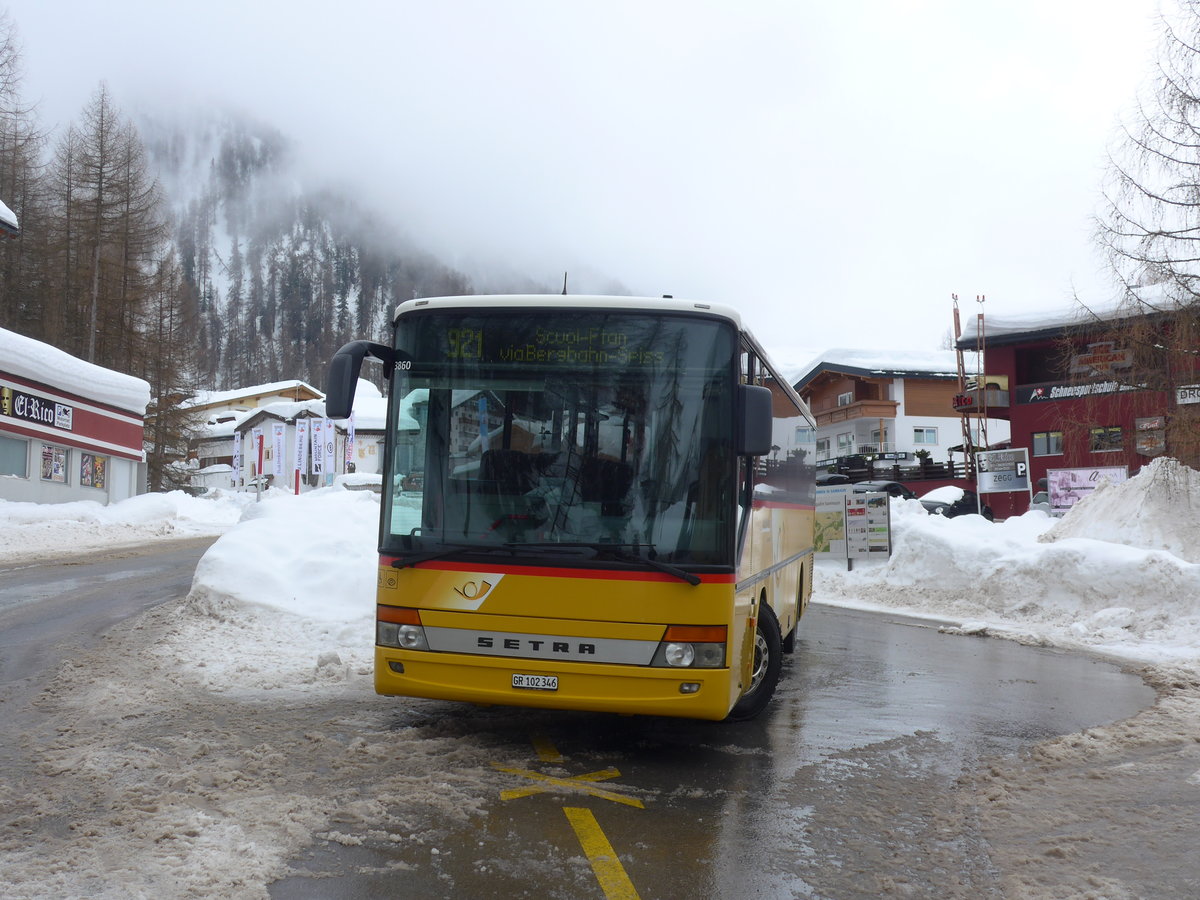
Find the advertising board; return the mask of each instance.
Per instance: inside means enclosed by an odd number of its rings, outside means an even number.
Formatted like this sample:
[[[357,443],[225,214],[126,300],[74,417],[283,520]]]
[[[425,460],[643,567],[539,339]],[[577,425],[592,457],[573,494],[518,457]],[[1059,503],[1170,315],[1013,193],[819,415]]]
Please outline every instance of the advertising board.
[[[1018,491],[1029,492],[1031,488],[1028,458],[1028,451],[1025,447],[1007,450],[983,451],[976,454],[977,476],[977,490],[980,494]]]
[[[1047,471],[1047,486],[1052,513],[1059,514],[1065,512],[1093,491],[1101,481],[1107,480],[1115,485],[1128,480],[1128,469],[1124,466],[1107,467],[1074,468],[1068,469],[1051,469]]]

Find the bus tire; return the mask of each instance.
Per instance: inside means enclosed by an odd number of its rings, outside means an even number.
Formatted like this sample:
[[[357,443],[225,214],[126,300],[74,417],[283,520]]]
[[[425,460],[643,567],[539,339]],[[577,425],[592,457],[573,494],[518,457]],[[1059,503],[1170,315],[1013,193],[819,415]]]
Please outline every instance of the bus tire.
[[[771,608],[765,602],[760,604],[755,637],[754,661],[752,666],[751,683],[734,706],[727,718],[733,721],[743,721],[751,719],[760,714],[772,697],[779,680],[782,663],[782,643],[779,624]]]

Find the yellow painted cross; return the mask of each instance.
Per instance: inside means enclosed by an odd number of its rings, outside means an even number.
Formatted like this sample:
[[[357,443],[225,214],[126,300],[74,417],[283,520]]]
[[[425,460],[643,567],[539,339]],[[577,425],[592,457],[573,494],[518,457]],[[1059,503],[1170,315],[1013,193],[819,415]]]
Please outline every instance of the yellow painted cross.
[[[590,809],[564,806],[564,812],[575,833],[607,900],[640,900],[639,896],[613,848]],[[563,778],[525,769],[505,766],[492,762],[496,770],[528,779],[532,783],[524,787],[500,792],[503,800],[517,799],[545,792],[552,786],[641,809],[645,807],[640,800],[590,785],[619,777],[621,772],[614,768]],[[542,762],[562,762],[562,757],[550,739],[543,735],[534,735],[533,744]]]
[[[501,792],[501,800],[512,800],[545,792],[550,787],[559,787],[574,792],[581,791],[591,796],[638,808],[645,808],[639,799],[624,796],[616,792],[589,786],[590,783],[609,780],[620,776],[620,772],[613,768],[566,778],[548,775],[530,770],[503,766],[492,762],[493,767],[499,771],[523,777],[537,783],[525,787]]]

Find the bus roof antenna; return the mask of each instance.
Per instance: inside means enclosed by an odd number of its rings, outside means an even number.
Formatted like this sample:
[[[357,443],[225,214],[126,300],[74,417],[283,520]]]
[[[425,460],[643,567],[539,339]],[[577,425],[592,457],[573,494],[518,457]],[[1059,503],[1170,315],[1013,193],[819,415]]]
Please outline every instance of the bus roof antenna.
[[[564,271],[564,277],[563,284],[562,295],[567,295],[567,277],[568,273]]]

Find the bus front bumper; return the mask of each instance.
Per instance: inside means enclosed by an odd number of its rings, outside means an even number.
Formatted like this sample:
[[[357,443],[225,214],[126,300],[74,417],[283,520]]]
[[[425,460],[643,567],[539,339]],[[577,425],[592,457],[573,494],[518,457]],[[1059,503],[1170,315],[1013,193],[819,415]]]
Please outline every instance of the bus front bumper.
[[[729,669],[679,669],[605,664],[548,662],[543,660],[487,657],[467,654],[412,651],[375,646],[375,689],[378,694],[469,702],[484,705],[504,705],[716,720],[725,719],[738,696]],[[557,679],[557,689],[548,690],[514,687],[514,675],[550,676]]]

